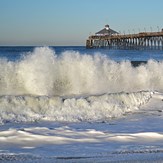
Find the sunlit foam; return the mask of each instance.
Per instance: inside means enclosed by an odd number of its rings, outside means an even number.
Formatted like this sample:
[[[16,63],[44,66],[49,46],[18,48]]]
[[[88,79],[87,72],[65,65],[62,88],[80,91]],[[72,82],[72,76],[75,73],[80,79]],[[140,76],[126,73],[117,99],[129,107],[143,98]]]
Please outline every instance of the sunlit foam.
[[[151,96],[151,92],[155,90],[159,91],[163,91],[163,62],[158,62],[151,60],[146,64],[134,68],[129,61],[125,61],[118,63],[101,54],[96,54],[92,55],[79,53],[74,51],[66,51],[58,55],[51,49],[47,47],[35,48],[37,49],[24,55],[21,60],[14,62],[10,62],[4,59],[0,59],[0,119],[0,123],[11,122],[31,121],[40,120],[68,121],[72,122],[81,121],[90,121],[107,120],[114,117],[120,117],[125,113],[129,111],[133,111],[138,108],[149,100]]]
[[[47,96],[7,96],[0,96],[0,123],[11,122],[24,122],[41,120],[60,121],[76,122],[85,121],[107,121],[113,118],[121,117],[124,113],[128,112],[132,112],[139,109],[140,106],[148,102],[152,96],[152,92],[139,92],[135,93],[123,93],[107,94],[92,96],[82,97],[74,98],[76,97],[69,98],[54,96],[49,97]]]
[[[134,68],[129,61],[124,61],[120,63],[111,60],[107,57],[101,54],[89,55],[87,54],[83,55],[78,52],[72,51],[68,51],[61,53],[63,54],[58,55],[51,49],[47,47],[40,47],[42,48],[37,48],[32,52],[25,54],[23,59],[19,61],[15,62],[9,62],[3,59],[0,60],[0,95],[22,95],[26,94],[39,95],[70,95],[74,94],[78,95],[83,94],[99,94],[103,93],[128,92],[134,92],[144,90],[154,90],[163,91],[163,63],[150,60],[146,65],[142,65],[138,67]]]

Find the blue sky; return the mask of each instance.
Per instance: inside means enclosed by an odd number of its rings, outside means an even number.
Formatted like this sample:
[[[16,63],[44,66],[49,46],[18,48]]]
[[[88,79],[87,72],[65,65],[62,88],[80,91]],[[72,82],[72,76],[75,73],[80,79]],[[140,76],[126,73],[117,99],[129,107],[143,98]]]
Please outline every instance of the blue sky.
[[[105,24],[109,24],[111,28],[117,31],[123,33],[134,32],[145,31],[143,30],[150,31],[151,26],[153,31],[161,30],[163,27],[163,0],[0,0],[0,45],[55,45],[85,45],[85,41],[89,34],[93,34],[103,28]]]

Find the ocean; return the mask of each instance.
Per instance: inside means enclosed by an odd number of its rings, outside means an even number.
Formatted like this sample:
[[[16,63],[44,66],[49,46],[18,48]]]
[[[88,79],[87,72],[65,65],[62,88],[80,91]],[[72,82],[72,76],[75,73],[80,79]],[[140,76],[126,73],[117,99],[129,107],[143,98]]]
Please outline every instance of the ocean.
[[[48,47],[0,47],[0,162],[100,162],[161,162],[163,159],[163,129],[162,125],[163,115],[163,51],[158,49],[110,49],[106,48],[100,49],[87,49],[83,46],[64,46]]]

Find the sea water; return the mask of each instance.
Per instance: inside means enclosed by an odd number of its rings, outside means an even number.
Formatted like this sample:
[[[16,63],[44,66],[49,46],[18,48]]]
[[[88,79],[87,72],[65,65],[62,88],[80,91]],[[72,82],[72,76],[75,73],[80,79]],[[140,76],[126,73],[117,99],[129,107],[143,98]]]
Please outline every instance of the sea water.
[[[162,140],[162,135],[155,132],[155,127],[147,129],[145,116],[148,110],[141,111],[142,106],[152,106],[153,110],[151,114],[159,113],[160,118],[162,111],[160,107],[163,89],[163,50],[152,50],[148,49],[144,50],[104,49],[87,49],[84,47],[72,47],[0,47],[0,141],[1,145],[0,158],[6,161],[13,152],[15,157],[10,160],[21,161],[27,157],[26,153],[31,155],[36,153],[30,157],[37,160],[37,156],[42,157],[42,155],[47,156],[61,158],[76,156],[97,157],[102,152],[111,151],[111,157],[115,156],[115,153],[122,154],[127,152],[131,152],[130,148],[134,148],[136,153],[162,151],[162,145],[161,147],[156,144],[147,145],[149,140],[155,141]],[[115,126],[117,134],[110,135],[109,133],[114,131],[114,125],[110,126],[115,121],[120,125]],[[143,114],[135,120],[134,114],[139,111]],[[150,133],[138,133],[141,131],[151,131],[154,136],[150,136]],[[125,144],[124,142],[134,142],[137,146]],[[122,135],[118,133],[126,132],[125,125],[129,134]],[[146,145],[141,146],[140,141],[147,141]],[[159,97],[154,102],[150,103],[155,96]],[[122,144],[114,145],[115,141],[122,142]],[[65,152],[67,145],[69,143],[69,150]],[[44,146],[48,144],[55,144],[52,146]],[[157,121],[160,126],[161,119]],[[125,116],[125,122],[121,121]],[[78,149],[74,144],[78,143]],[[83,142],[88,145],[79,144]],[[158,131],[163,131],[160,127]],[[12,138],[17,138],[15,142]],[[115,149],[118,145],[119,150]],[[31,149],[35,149],[34,153]],[[131,127],[131,120],[133,125]]]

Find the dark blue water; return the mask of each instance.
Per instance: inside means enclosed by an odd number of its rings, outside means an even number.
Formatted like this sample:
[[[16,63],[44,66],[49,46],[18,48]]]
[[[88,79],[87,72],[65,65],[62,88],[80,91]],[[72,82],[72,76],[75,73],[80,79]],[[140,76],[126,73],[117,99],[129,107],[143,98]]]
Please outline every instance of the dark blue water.
[[[146,50],[132,50],[114,49],[105,48],[103,49],[87,49],[83,46],[58,46],[54,47],[49,47],[52,48],[54,51],[55,49],[56,54],[60,55],[62,52],[69,51],[77,51],[81,54],[88,54],[93,55],[97,53],[100,53],[106,55],[111,59],[117,61],[127,60],[134,61],[148,61],[149,59],[153,59],[158,61],[163,60],[163,51],[161,50]],[[32,52],[36,47],[24,47],[20,46],[22,47],[0,47],[0,58],[6,58],[10,61],[13,61],[21,59],[22,56],[28,54],[28,52]]]

